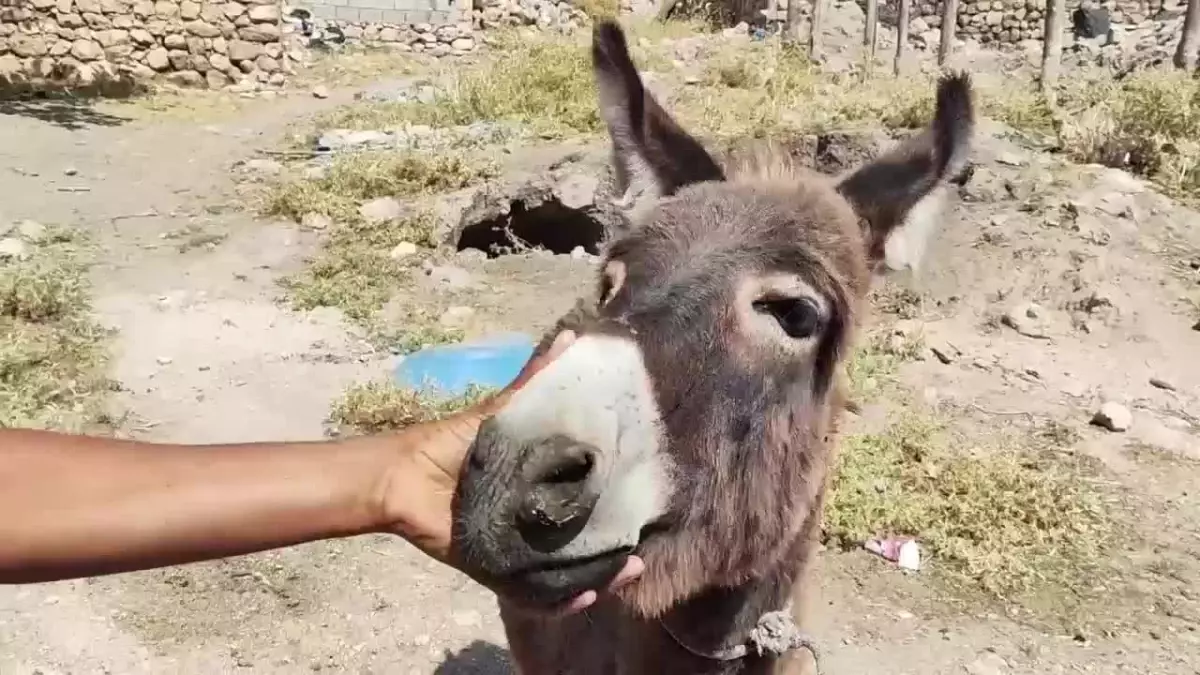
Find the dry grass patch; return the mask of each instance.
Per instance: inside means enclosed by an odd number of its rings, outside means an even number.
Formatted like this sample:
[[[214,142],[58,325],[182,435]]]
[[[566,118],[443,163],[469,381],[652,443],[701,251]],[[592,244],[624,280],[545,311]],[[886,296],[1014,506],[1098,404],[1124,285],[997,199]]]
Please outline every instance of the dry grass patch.
[[[1030,88],[983,92],[984,109],[989,115],[1020,130],[1046,136],[1056,136],[1068,155],[1077,161],[1130,169],[1151,179],[1176,196],[1196,197],[1200,191],[1200,81],[1176,70],[1148,70],[1133,74],[1120,81],[1105,78],[1073,81],[1063,84],[1058,90],[1058,110],[1052,111],[1041,96]]]
[[[860,349],[849,364],[855,394],[871,396],[887,386],[890,400],[900,401],[883,432],[851,435],[842,440],[825,515],[825,538],[832,543],[853,548],[874,536],[912,536],[919,540],[937,578],[965,596],[982,595],[1063,616],[1094,590],[1116,528],[1111,510],[1092,468],[1065,448],[1079,437],[1069,429],[1054,423],[1020,438],[991,439],[982,445],[950,432],[948,421],[922,409],[894,385],[895,369],[912,354],[882,351],[877,342]]]
[[[0,427],[48,428],[80,431],[103,421],[101,406],[103,394],[112,388],[104,374],[109,334],[90,317],[90,296],[85,267],[78,260],[75,244],[65,232],[50,233],[38,246],[31,244],[32,256],[26,261],[0,261]]]
[[[477,67],[444,72],[445,82],[431,100],[349,106],[321,119],[318,125],[323,128],[386,129],[418,124],[440,127],[466,125],[483,120],[519,123],[542,135],[554,137],[598,131],[601,127],[597,106],[589,52],[584,44],[577,40],[509,30],[496,32],[491,40],[494,53]]]
[[[891,128],[908,128],[926,125],[933,111],[934,82],[931,78],[866,77],[856,74],[834,75],[823,72],[811,62],[803,49],[773,41],[733,43],[730,49],[719,50],[712,56],[702,82],[679,90],[670,105],[688,128],[719,137],[741,136],[762,137],[775,133],[810,133],[828,130],[881,125]]]
[[[285,217],[298,221],[309,213],[323,214],[338,222],[353,222],[361,219],[357,209],[365,202],[382,197],[402,197],[453,191],[498,174],[498,167],[491,161],[458,153],[378,152],[365,151],[338,156],[321,176],[316,178],[294,177],[277,182],[266,195],[259,209],[264,215]]]
[[[494,163],[457,154],[430,155],[413,153],[362,152],[338,157],[321,178],[288,178],[272,187],[259,207],[264,214],[300,220],[308,213],[327,215],[334,223],[320,252],[313,258],[308,269],[283,281],[296,307],[304,310],[322,306],[338,307],[350,318],[365,322],[394,294],[419,256],[395,260],[388,255],[399,243],[408,242],[423,248],[437,247],[437,216],[423,211],[413,211],[394,221],[367,222],[358,211],[363,203],[382,197],[402,197],[456,190],[496,174]]]
[[[398,387],[390,382],[371,382],[352,386],[333,404],[329,420],[341,432],[375,433],[402,429],[412,425],[444,418],[471,407],[491,394],[492,390],[473,386],[463,396],[437,397]]]
[[[393,248],[403,241],[426,247],[435,246],[436,216],[425,212],[418,212],[400,220],[370,223],[358,218],[341,222],[335,225],[321,249],[303,272],[286,278],[281,282],[288,291],[295,307],[304,310],[320,307],[336,307],[352,320],[368,322],[403,284],[413,268],[418,255],[394,260],[390,255]]]

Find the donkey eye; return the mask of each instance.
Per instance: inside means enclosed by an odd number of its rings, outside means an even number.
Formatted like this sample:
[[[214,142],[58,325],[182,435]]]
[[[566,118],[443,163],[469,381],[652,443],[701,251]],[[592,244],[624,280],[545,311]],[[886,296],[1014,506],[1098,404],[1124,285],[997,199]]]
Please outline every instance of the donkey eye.
[[[795,339],[804,339],[812,337],[819,329],[822,321],[821,310],[815,302],[808,298],[783,298],[760,300],[753,303],[754,309],[761,314],[768,315],[775,319],[788,336]]]

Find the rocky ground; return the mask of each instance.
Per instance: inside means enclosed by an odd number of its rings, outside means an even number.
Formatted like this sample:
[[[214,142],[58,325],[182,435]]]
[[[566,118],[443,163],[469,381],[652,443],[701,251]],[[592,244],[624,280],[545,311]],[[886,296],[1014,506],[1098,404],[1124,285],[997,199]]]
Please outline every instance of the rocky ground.
[[[314,117],[359,104],[359,89],[331,81],[318,99],[305,93],[170,116],[125,106],[32,102],[2,103],[4,223],[30,219],[85,231],[93,242],[94,313],[116,332],[111,375],[122,387],[109,401],[123,434],[157,440],[208,442],[321,438],[332,402],[351,384],[386,377],[400,350],[379,336],[414,322],[437,337],[544,328],[592,286],[596,233],[607,224],[603,143],[518,130],[510,137],[496,124],[430,125],[398,135],[326,133],[319,153],[292,139]],[[1116,528],[1097,553],[1101,570],[1068,612],[1043,610],[1060,599],[1054,588],[1013,602],[952,591],[929,572],[907,575],[865,552],[832,547],[822,556],[812,629],[825,646],[825,673],[901,674],[1200,673],[1200,509],[1193,484],[1200,475],[1200,360],[1200,215],[1123,170],[1073,164],[1038,150],[1009,128],[988,120],[980,130],[974,173],[955,198],[921,272],[900,278],[879,295],[872,344],[907,344],[892,395],[869,397],[851,429],[867,433],[916,404],[944,415],[965,439],[1028,439],[1052,429],[1061,452],[1089,465],[1080,479],[1101,494]],[[0,589],[0,673],[309,672],[507,674],[503,634],[489,593],[392,538],[373,535],[212,563],[101,579]],[[372,242],[374,254],[406,275],[369,322],[347,316],[364,298],[324,295],[326,306],[296,310],[279,280],[303,277],[313,256],[357,254],[354,242],[335,246],[337,219],[314,211],[273,218],[256,216],[255,199],[283,176],[327,177],[345,144],[417,145],[440,153],[452,146],[485,149],[496,163],[495,174],[469,177],[447,194],[364,198],[352,204],[362,224],[402,215],[415,203],[432,203],[436,220],[426,241]],[[857,132],[798,140],[797,151],[828,171],[878,151],[878,135]],[[984,79],[1002,77],[1001,56],[982,52],[960,57]],[[420,81],[380,77],[367,91],[423,96]],[[685,88],[697,69],[686,63],[654,86]],[[489,257],[480,251],[506,232],[517,234],[506,254]],[[584,234],[556,240],[546,222],[570,222]],[[829,39],[854,42],[852,31],[834,22]],[[18,229],[3,236],[35,248]],[[552,251],[524,251],[521,242],[547,245]]]

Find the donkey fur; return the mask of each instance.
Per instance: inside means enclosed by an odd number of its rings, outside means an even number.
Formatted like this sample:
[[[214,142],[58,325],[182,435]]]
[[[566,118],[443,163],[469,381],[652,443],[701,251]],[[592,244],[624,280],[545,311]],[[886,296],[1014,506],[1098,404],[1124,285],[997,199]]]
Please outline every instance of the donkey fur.
[[[640,580],[581,615],[563,618],[535,617],[501,601],[501,614],[517,668],[522,675],[755,675],[800,673],[808,660],[804,652],[724,661],[695,655],[742,643],[761,615],[792,603],[800,622],[808,573],[819,532],[829,467],[833,463],[839,415],[845,404],[844,366],[874,273],[884,268],[890,241],[929,234],[931,227],[906,222],[914,214],[931,215],[920,206],[963,168],[974,123],[971,84],[965,75],[945,77],[938,85],[936,115],[929,128],[877,160],[835,179],[801,168],[768,146],[737,161],[718,162],[668,115],[642,86],[620,27],[605,21],[595,28],[593,51],[603,116],[610,131],[621,187],[629,195],[631,228],[607,248],[596,299],[582,302],[559,321],[536,350],[543,353],[559,331],[569,328],[581,333],[624,330],[638,343],[654,382],[672,455],[684,478],[671,503],[668,531],[638,544],[648,568]],[[821,335],[809,351],[767,346],[745,336],[734,301],[737,278],[780,271],[799,274],[823,298],[829,313]],[[621,265],[619,279],[609,272],[614,261]],[[910,240],[903,248],[920,248],[924,241]]]

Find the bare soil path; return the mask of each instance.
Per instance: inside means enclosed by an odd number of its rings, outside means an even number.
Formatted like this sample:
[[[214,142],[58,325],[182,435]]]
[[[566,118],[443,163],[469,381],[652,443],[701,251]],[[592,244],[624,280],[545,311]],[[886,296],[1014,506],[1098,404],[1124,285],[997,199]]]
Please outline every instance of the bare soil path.
[[[1200,218],[1123,175],[1099,169],[1068,167],[992,137],[980,152],[975,201],[957,202],[927,263],[930,271],[909,282],[926,296],[911,312],[932,344],[953,345],[951,363],[929,356],[906,367],[905,381],[979,435],[1058,419],[1081,434],[1081,451],[1102,461],[1143,526],[1139,538],[1112,553],[1129,573],[1110,593],[1112,604],[1094,611],[1097,628],[1036,627],[995,610],[959,609],[922,582],[860,552],[824,554],[813,629],[826,646],[825,673],[854,675],[1052,673],[1200,673],[1200,509],[1194,485],[1200,477],[1200,364],[1194,300],[1200,275],[1193,267]],[[348,384],[386,374],[392,357],[375,352],[335,311],[294,312],[278,302],[277,278],[301,265],[316,240],[290,223],[261,222],[235,208],[234,167],[318,110],[350,99],[342,90],[323,102],[300,96],[251,103],[235,114],[206,123],[122,115],[118,106],[95,109],[7,104],[0,106],[0,189],[4,219],[28,218],[89,230],[96,240],[96,309],[103,322],[118,329],[113,375],[124,385],[116,405],[131,413],[128,430],[143,438],[197,443],[320,438],[330,401]],[[0,673],[381,673],[507,674],[503,637],[489,593],[391,537],[371,536],[153,572],[46,585],[0,588]],[[485,261],[463,256],[461,264],[488,293],[484,318],[500,329],[546,325],[592,283],[589,261],[531,253]],[[1050,227],[1003,193],[1005,180],[1081,204],[1096,231]],[[1087,426],[1092,408],[1109,397],[1126,403],[1136,420],[1128,435],[1116,435]],[[1012,306],[1036,301],[1048,317],[1043,337],[1022,336],[999,321]],[[1106,300],[1079,315],[1064,308],[1098,294]]]

